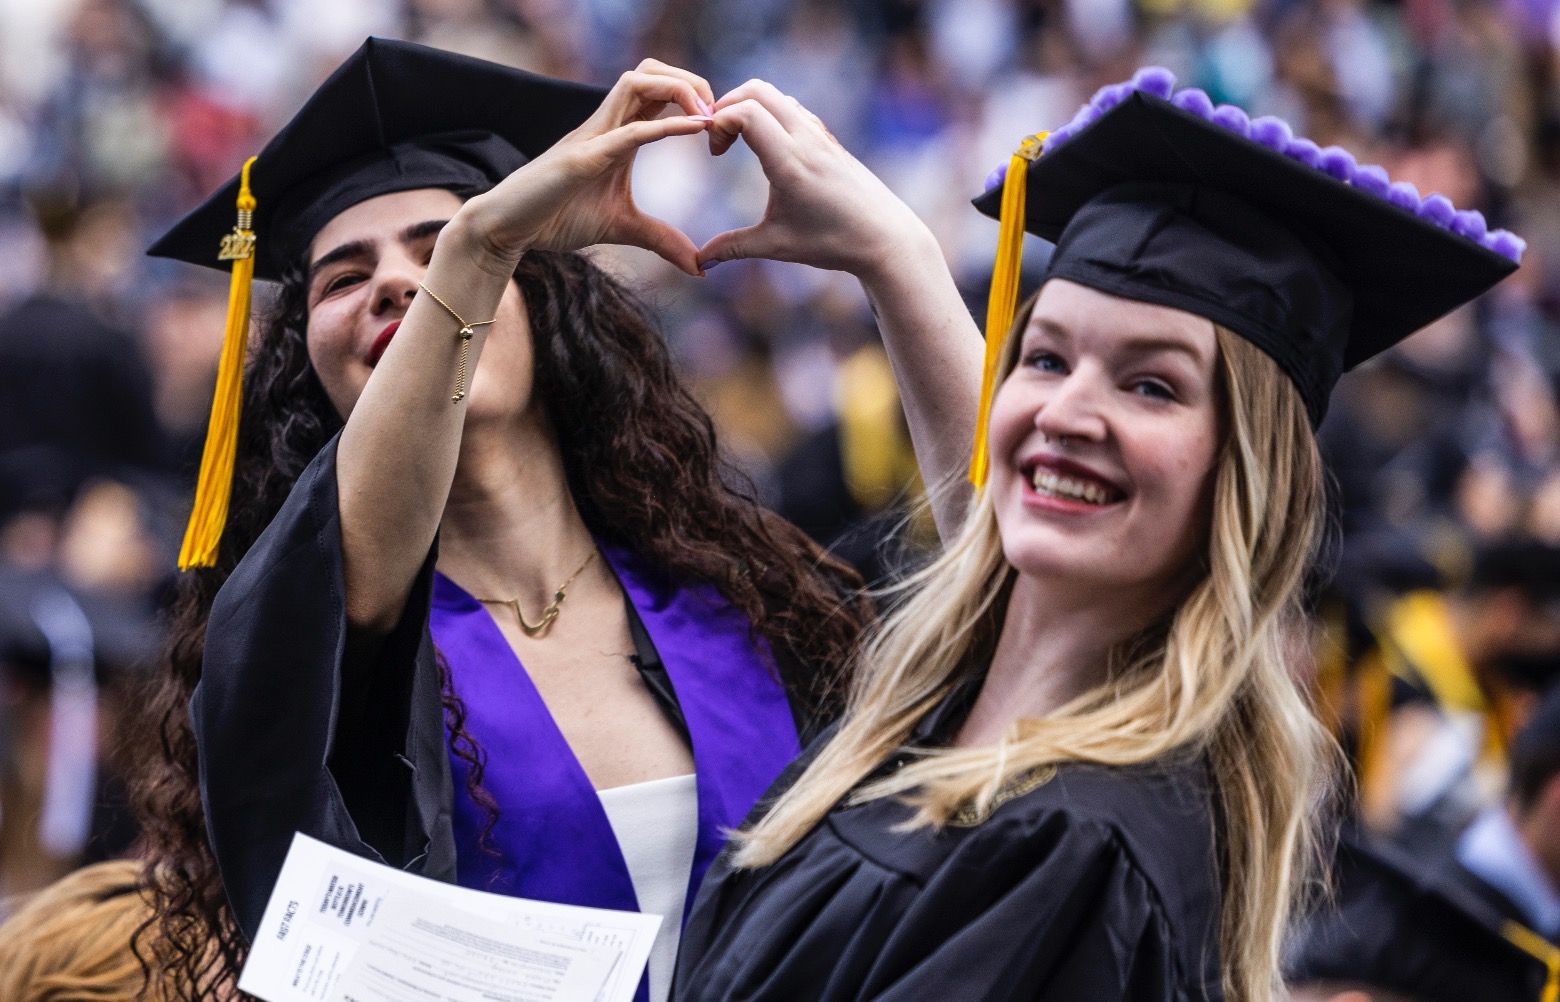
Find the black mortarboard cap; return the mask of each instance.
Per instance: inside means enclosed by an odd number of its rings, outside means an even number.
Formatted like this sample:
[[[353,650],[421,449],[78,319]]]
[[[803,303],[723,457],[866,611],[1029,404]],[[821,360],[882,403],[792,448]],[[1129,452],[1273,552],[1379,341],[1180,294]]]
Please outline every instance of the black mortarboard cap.
[[[1336,895],[1302,924],[1296,948],[1286,966],[1286,978],[1293,984],[1361,985],[1401,994],[1421,1002],[1540,1002],[1549,975],[1544,961],[1513,940],[1509,923],[1461,885],[1451,873],[1409,860],[1393,850],[1352,837],[1341,843],[1334,864]]]
[[[1056,245],[1046,273],[1127,298],[1184,309],[1227,327],[1271,355],[1299,389],[1314,424],[1320,422],[1338,376],[1483,292],[1514,270],[1523,243],[1505,230],[1490,232],[1478,212],[1459,212],[1440,194],[1421,198],[1412,185],[1391,182],[1382,167],[1356,164],[1351,154],[1337,147],[1320,149],[1275,118],[1250,119],[1237,106],[1217,106],[1195,88],[1172,94],[1173,78],[1166,70],[1148,67],[1127,83],[1102,88],[1070,124],[1029,145],[1023,227]],[[1000,217],[1004,187],[999,182],[974,202],[982,212]]]
[[[606,91],[597,87],[547,78],[506,66],[403,41],[370,38],[330,76],[260,152],[251,170],[256,242],[255,278],[277,279],[289,263],[295,262],[321,227],[343,209],[377,195],[420,188],[479,190],[492,186],[582,123],[597,108]],[[221,239],[231,231],[241,179],[236,176],[152,245],[149,254],[217,268]]]

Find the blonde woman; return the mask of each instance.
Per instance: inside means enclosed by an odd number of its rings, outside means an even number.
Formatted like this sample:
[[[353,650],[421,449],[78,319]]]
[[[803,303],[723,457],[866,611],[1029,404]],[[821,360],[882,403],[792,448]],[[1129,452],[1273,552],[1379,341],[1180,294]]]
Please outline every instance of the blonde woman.
[[[1031,142],[977,205],[1003,220],[973,478],[982,487],[938,559],[906,584],[898,607],[862,652],[844,720],[781,778],[702,888],[683,939],[676,999],[1272,1000],[1285,928],[1312,855],[1332,751],[1294,677],[1297,594],[1323,520],[1322,474],[1313,432],[1339,374],[1508,275],[1521,243],[1433,196],[1425,200],[1337,149],[1319,150],[1279,122],[1212,105],[1200,91],[1175,92],[1168,72],[1153,69],[1101,93],[1051,140]],[[809,260],[801,232],[821,246],[878,248],[883,213],[845,209],[883,197],[815,121],[767,85],[750,84],[717,104],[716,133],[752,142],[776,186],[768,219],[748,235],[705,253],[764,253]],[[1042,286],[1009,328],[1001,313],[1023,227],[1057,243]],[[849,254],[834,264],[860,272],[875,265]]]

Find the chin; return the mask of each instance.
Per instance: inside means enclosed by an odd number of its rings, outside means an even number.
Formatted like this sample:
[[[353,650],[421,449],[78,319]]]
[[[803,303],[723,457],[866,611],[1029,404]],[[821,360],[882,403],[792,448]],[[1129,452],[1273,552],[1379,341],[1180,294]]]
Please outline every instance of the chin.
[[[1184,578],[1189,567],[1184,561],[1174,562],[1174,566],[1146,566],[1144,547],[1090,545],[1090,541],[1076,537],[1060,538],[1039,532],[1027,533],[1021,538],[1003,540],[1003,555],[1019,574],[1051,585],[1064,584],[1082,592],[1097,593],[1105,601],[1127,598],[1133,601],[1177,591],[1173,583]]]

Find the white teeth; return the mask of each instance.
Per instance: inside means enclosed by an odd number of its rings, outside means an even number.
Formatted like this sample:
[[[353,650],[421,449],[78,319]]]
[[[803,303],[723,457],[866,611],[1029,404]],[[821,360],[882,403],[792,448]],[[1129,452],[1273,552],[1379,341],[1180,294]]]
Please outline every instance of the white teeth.
[[[1111,491],[1097,483],[1061,476],[1042,467],[1036,467],[1033,473],[1033,487],[1038,491],[1060,497],[1100,505],[1108,503],[1111,499]]]

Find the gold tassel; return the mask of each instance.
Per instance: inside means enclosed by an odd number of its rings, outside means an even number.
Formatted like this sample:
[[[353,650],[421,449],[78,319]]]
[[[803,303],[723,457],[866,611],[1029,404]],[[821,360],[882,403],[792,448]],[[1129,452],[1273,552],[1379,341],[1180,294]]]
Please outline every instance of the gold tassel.
[[[1507,920],[1502,931],[1507,940],[1545,965],[1546,969],[1546,981],[1539,997],[1539,1002],[1560,1002],[1560,948],[1545,939],[1516,921]]]
[[[254,262],[255,236],[251,226],[256,203],[250,188],[250,172],[256,157],[249,158],[242,167],[237,203],[237,221],[233,231],[222,239],[218,261],[233,261],[226,326],[214,396],[193,506],[179,556],[179,570],[214,566],[229,507],[242,399],[242,374],[246,352]]]
[[[1027,172],[1030,163],[1039,157],[1047,134],[1042,132],[1025,138],[1010,160],[1004,179],[1000,211],[998,243],[991,282],[985,331],[985,351],[980,402],[969,474],[969,481],[978,488],[984,487],[989,465],[987,434],[992,399],[1003,347],[1016,312],[1026,212]]]

